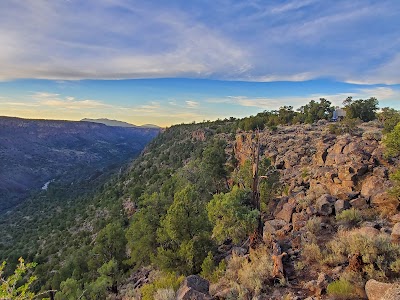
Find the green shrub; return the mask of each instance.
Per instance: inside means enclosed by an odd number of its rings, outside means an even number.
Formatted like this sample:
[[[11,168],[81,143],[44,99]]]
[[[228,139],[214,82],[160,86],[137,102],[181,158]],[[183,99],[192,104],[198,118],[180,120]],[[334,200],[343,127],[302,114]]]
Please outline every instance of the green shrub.
[[[207,206],[208,215],[209,219],[214,226],[213,231],[213,238],[222,243],[227,239],[232,239],[234,243],[238,243],[247,237],[252,232],[256,229],[259,212],[248,205],[246,205],[249,201],[251,192],[234,187],[233,190],[227,193],[215,194]]]
[[[390,236],[384,235],[385,234],[371,235],[361,234],[357,229],[349,231],[339,231],[336,237],[326,244],[327,251],[325,253],[324,263],[325,263],[331,266],[337,265],[348,261],[348,256],[358,253],[361,255],[364,266],[364,270],[367,274],[367,278],[372,278],[379,279],[383,278],[389,274],[390,269],[396,267],[396,261],[400,259],[400,246],[391,242]]]
[[[390,264],[390,268],[393,272],[398,273],[400,274],[400,257],[398,258]]]
[[[358,129],[357,125],[361,122],[359,119],[345,119],[343,121],[329,125],[328,128],[329,133],[337,135],[345,134],[346,133],[353,134],[357,133]]]
[[[201,272],[201,276],[209,280],[210,280],[211,277],[215,269],[214,257],[213,256],[211,251],[209,251],[207,256],[204,260],[201,266],[202,271]]]
[[[331,283],[327,286],[327,292],[330,296],[331,295],[340,299],[350,299],[356,296],[356,292],[353,284],[350,282],[344,279],[340,279]]]
[[[386,135],[383,139],[383,142],[386,148],[385,155],[388,157],[395,157],[399,155],[400,155],[400,123],[398,123],[391,132]]]
[[[336,215],[336,219],[339,223],[340,222],[351,225],[355,225],[362,221],[362,217],[360,211],[354,208],[353,208],[342,211],[341,213],[340,213]]]
[[[27,281],[21,284],[21,280],[25,277],[25,274],[29,272],[36,267],[36,263],[25,263],[23,258],[19,258],[19,263],[16,268],[13,274],[7,277],[8,278],[3,277],[3,271],[6,265],[6,262],[3,262],[0,266],[0,299],[13,299],[18,300],[29,299],[33,299],[38,296],[34,292],[30,291],[32,284],[37,280],[36,276],[30,276]]]
[[[157,279],[152,282],[153,283],[146,284],[141,288],[142,298],[142,300],[153,300],[155,295],[156,294],[158,290],[167,289],[173,289],[175,292],[179,287],[184,278],[183,276],[178,276],[174,273],[170,272],[172,273],[160,273]]]

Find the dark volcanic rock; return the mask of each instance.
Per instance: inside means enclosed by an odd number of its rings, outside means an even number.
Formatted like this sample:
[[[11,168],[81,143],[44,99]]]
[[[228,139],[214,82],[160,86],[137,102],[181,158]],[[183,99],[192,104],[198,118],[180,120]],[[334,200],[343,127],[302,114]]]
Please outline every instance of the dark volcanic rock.
[[[177,292],[177,298],[175,299],[182,300],[210,300],[213,298],[209,294],[209,282],[197,275],[191,275],[186,277],[182,284]]]

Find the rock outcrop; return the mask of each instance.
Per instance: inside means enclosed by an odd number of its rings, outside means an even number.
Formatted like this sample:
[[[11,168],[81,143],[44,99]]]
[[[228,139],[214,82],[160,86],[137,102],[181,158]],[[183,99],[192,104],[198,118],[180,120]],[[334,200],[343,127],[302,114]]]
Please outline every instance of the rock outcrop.
[[[197,275],[191,275],[186,277],[182,283],[177,293],[177,300],[210,300],[214,299],[209,295],[209,282]]]
[[[281,180],[289,188],[288,192],[292,195],[303,191],[303,196],[316,202],[315,208],[321,216],[326,216],[340,212],[351,207],[364,209],[372,206],[382,211],[391,211],[395,212],[399,204],[397,199],[393,199],[386,191],[392,187],[388,174],[393,172],[396,164],[389,164],[383,157],[384,148],[374,135],[363,134],[355,135],[346,134],[342,135],[329,134],[326,126],[310,125],[293,125],[279,128],[276,132],[271,132],[267,129],[259,133],[259,137],[262,156],[269,158],[280,174]],[[251,157],[252,149],[254,142],[254,133],[242,133],[236,135],[236,140],[233,147],[236,158],[241,165]],[[298,201],[294,201],[291,205],[278,204],[275,210],[274,216],[287,222],[291,222],[291,212],[299,212]],[[364,133],[379,131],[374,124],[363,124]]]
[[[379,282],[373,279],[371,279],[366,283],[365,288],[365,289],[368,299],[369,300],[396,300],[400,299],[400,285],[398,284],[392,284]]]

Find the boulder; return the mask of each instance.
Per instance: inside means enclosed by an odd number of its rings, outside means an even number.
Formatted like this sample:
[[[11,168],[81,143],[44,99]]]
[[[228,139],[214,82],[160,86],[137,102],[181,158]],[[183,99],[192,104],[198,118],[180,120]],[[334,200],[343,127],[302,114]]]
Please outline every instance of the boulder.
[[[314,193],[316,198],[320,197],[322,195],[326,194],[330,192],[329,188],[324,184],[316,180],[311,180],[310,183],[310,187],[308,193]]]
[[[312,280],[304,284],[304,288],[310,290],[314,295],[315,296],[319,298],[326,288],[328,284],[332,281],[332,279],[324,273],[320,273],[317,280]]]
[[[400,222],[395,224],[392,230],[391,236],[392,240],[397,242],[400,241]]]
[[[384,192],[380,192],[372,196],[370,200],[372,206],[377,207],[380,209],[383,209],[387,211],[396,211],[399,204],[399,201],[394,197],[389,194],[385,191]]]
[[[375,195],[380,192],[384,189],[384,179],[376,176],[371,176],[367,178],[366,178],[363,183],[361,189],[361,194],[362,196],[367,198]]]
[[[378,235],[382,233],[377,229],[373,227],[367,226],[366,226],[353,230],[354,235],[355,234],[359,234],[368,237],[373,237]]]
[[[277,202],[276,206],[275,206],[273,215],[276,216],[283,208],[284,204],[288,203],[289,197],[282,197],[275,200],[275,202]]]
[[[378,167],[375,167],[373,170],[373,175],[378,177],[381,178],[388,179],[388,175],[389,173],[386,167],[382,166]]]
[[[350,204],[347,200],[343,200],[339,199],[341,200],[337,200],[334,205],[335,209],[335,214],[338,214],[344,210],[346,210],[350,208]]]
[[[282,220],[278,219],[273,219],[275,220],[271,220],[264,222],[267,223],[275,228],[275,230],[281,229],[282,227],[286,225],[286,222]]]
[[[323,142],[325,141],[320,141],[317,143],[317,147],[316,152],[314,156],[315,163],[319,166],[324,166],[325,164],[326,158],[328,154],[327,149],[332,145],[325,143]]]
[[[332,214],[334,210],[334,206],[335,198],[328,194],[324,194],[317,199],[316,204],[317,209],[319,214],[323,216],[328,216]]]
[[[368,208],[368,204],[366,199],[363,197],[359,197],[350,201],[350,205],[355,208],[360,209]]]
[[[306,223],[309,218],[308,214],[304,211],[303,212],[297,213],[293,213],[292,218],[293,230],[297,231],[298,230],[306,225]]]
[[[233,253],[236,254],[238,256],[245,256],[247,252],[247,249],[240,247],[233,247],[232,250],[232,255]]]
[[[177,290],[177,295],[176,300],[210,300],[214,299],[209,295],[209,282],[197,275],[191,275],[186,277],[182,283],[178,291]]]
[[[283,206],[282,210],[276,215],[276,218],[283,220],[288,223],[290,223],[292,216],[295,207],[291,204],[289,203],[285,203]]]
[[[399,222],[400,222],[400,213],[398,213],[390,217],[390,219],[391,221],[396,223]]]
[[[342,182],[345,181],[355,181],[357,177],[357,174],[355,170],[351,167],[347,165],[342,165],[338,167],[338,177]]]
[[[371,280],[368,280],[365,286],[365,291],[369,300],[396,300],[400,299],[400,287],[398,284],[394,284],[379,282],[373,279],[369,279]]]

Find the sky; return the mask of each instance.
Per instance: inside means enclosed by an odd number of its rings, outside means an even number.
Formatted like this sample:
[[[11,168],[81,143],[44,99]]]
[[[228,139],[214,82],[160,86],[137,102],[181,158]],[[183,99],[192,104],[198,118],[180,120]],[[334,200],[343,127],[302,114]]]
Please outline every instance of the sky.
[[[300,0],[272,1],[244,0],[139,1],[127,0],[0,0],[0,115],[37,118],[79,120],[86,117],[116,119],[139,125],[149,123],[165,126],[178,123],[253,115],[261,111],[276,109],[284,105],[300,106],[324,96],[337,106],[347,97],[362,98],[377,97],[381,107],[389,106],[400,110],[400,0],[338,0],[334,1]]]

